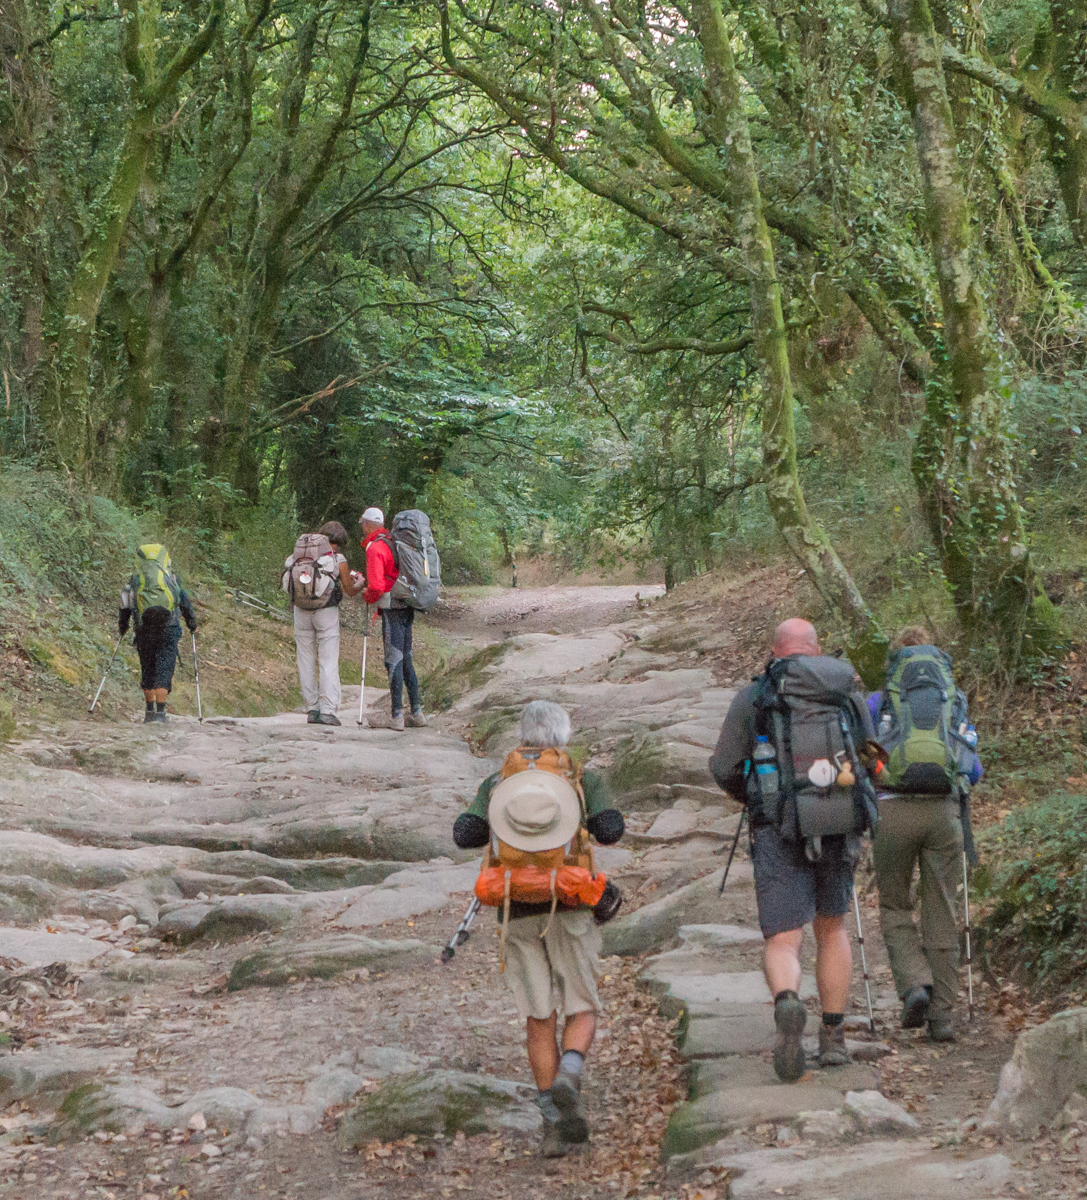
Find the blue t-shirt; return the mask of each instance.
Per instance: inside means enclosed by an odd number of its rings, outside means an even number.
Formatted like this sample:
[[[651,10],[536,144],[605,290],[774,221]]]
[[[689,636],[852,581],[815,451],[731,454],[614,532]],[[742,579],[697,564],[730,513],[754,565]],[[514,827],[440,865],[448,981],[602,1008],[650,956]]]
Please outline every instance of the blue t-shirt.
[[[973,761],[968,777],[969,781],[972,786],[979,782],[985,772],[978,756],[975,751]],[[868,696],[867,703],[874,722],[878,720],[879,710],[883,695],[883,691],[877,691]]]

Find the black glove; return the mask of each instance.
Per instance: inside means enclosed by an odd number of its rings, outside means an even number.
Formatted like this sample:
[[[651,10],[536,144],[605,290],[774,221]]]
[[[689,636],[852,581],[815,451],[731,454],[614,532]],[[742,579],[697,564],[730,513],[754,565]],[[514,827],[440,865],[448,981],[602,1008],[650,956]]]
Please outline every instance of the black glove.
[[[190,632],[194,634],[197,630],[198,626],[198,622],[194,619],[186,619],[186,623],[188,628]]]
[[[605,924],[616,916],[623,901],[623,895],[621,891],[611,880],[607,880],[601,898],[593,909],[593,917],[597,924]]]
[[[490,839],[490,826],[486,820],[470,813],[466,812],[459,815],[454,825],[453,836],[455,844],[462,849],[471,849],[486,846]]]
[[[130,624],[132,614],[130,609],[122,607],[119,611],[119,618],[118,622],[119,634],[122,638],[126,633]]]

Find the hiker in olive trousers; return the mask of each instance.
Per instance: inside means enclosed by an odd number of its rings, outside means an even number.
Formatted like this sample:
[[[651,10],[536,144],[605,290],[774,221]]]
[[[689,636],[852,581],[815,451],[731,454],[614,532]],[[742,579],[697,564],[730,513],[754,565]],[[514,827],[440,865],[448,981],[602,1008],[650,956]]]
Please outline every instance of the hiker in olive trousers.
[[[906,1028],[921,1028],[927,1020],[934,1041],[954,1041],[951,1016],[958,995],[960,955],[958,922],[956,910],[957,890],[962,880],[963,831],[957,798],[898,797],[881,799],[879,823],[873,843],[882,930],[897,991],[903,1002],[902,1025]],[[914,922],[911,886],[916,864],[920,869],[919,890],[920,929]]]
[[[964,828],[958,796],[881,795],[879,821],[873,843],[882,932],[899,998],[903,1001],[901,1020],[902,1028],[922,1028],[927,1022],[931,1039],[942,1043],[956,1040],[952,1018],[959,990],[960,947],[957,908],[958,888],[963,879]],[[908,629],[895,641],[895,648],[927,645],[930,640],[924,630]],[[915,869],[919,870],[918,902],[920,922],[915,924],[911,891]],[[983,775],[980,762],[975,754],[968,778],[971,785]],[[877,715],[883,693],[877,692],[868,701],[873,716]]]

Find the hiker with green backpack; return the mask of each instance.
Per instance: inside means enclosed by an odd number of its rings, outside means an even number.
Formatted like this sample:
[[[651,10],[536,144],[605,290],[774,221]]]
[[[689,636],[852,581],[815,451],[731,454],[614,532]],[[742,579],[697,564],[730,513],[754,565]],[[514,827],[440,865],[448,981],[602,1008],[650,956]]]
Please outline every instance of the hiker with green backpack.
[[[121,594],[119,617],[119,633],[123,638],[131,622],[134,626],[134,638],[141,665],[141,682],[146,704],[144,723],[166,722],[166,705],[178,656],[182,616],[191,633],[195,634],[197,623],[191,600],[173,571],[169,553],[162,544],[148,543],[137,549],[135,570]]]
[[[974,749],[977,737],[968,721],[966,697],[956,688],[949,656],[931,643],[924,629],[904,629],[889,656],[884,689],[870,696],[867,704],[877,726],[877,741],[888,751],[888,762],[880,777],[880,819],[873,845],[883,935],[902,1008],[900,1022],[905,1029],[928,1027],[933,1042],[955,1041],[952,1016],[959,990],[960,945],[955,900],[960,879],[965,883],[965,857],[974,855],[967,808],[970,788],[982,777],[982,767]],[[914,924],[911,886],[917,869],[920,928]]]

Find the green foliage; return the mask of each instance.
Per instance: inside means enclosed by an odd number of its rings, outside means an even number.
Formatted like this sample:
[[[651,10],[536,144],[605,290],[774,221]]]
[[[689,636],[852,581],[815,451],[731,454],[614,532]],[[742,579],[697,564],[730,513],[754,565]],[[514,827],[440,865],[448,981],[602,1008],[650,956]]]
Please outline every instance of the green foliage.
[[[1087,796],[1059,794],[1012,812],[1002,823],[983,832],[979,842],[985,866],[975,876],[974,886],[987,908],[978,930],[983,949],[1000,968],[1055,988],[1081,979],[1087,967],[1087,929],[1082,918],[1087,902]]]

